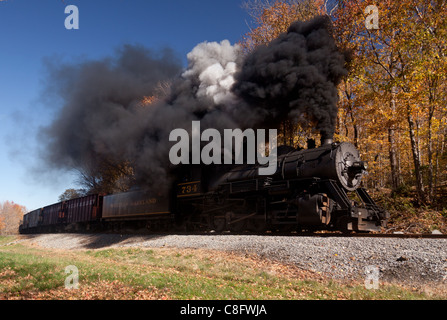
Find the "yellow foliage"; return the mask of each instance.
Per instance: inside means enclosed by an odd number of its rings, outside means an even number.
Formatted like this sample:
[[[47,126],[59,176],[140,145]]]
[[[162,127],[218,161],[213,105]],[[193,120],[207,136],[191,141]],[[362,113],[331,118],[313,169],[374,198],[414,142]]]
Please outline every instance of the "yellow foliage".
[[[405,185],[417,187],[419,202],[434,201],[437,186],[447,180],[447,23],[445,17],[447,6],[446,1],[412,0],[387,0],[371,3],[360,0],[339,0],[336,8],[330,12],[333,22],[334,35],[340,48],[351,50],[350,74],[339,86],[339,110],[336,139],[340,141],[350,141],[357,145],[365,159],[370,162],[370,174],[365,182],[367,187],[390,187],[396,190]],[[287,29],[291,22],[299,19],[306,20],[318,14],[327,13],[326,7],[327,1],[278,1],[272,3],[255,1],[251,11],[256,27],[244,36],[243,46],[248,50],[269,42]],[[376,4],[379,14],[379,30],[367,29],[365,23],[368,13],[364,11],[369,4]],[[284,141],[303,141],[301,135],[297,132],[299,139],[284,137]]]

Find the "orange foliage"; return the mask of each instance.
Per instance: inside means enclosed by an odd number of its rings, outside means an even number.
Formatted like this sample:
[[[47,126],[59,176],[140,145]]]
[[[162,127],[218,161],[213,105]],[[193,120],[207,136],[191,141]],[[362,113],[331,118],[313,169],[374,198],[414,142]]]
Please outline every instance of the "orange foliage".
[[[0,204],[0,234],[13,234],[18,232],[18,228],[21,220],[23,216],[26,212],[26,207],[22,206],[11,201],[6,201]]]

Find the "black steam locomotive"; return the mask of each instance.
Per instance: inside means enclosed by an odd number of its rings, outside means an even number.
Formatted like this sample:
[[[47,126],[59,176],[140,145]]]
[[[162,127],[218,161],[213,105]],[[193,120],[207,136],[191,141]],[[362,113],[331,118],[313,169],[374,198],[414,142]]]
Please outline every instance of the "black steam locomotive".
[[[366,165],[360,158],[358,150],[350,143],[334,143],[330,140],[323,142],[322,147],[299,150],[288,147],[278,147],[277,168],[276,174],[269,176],[262,176],[258,174],[259,165],[219,166],[181,166],[176,174],[177,178],[167,195],[149,194],[142,190],[104,196],[92,195],[59,203],[27,213],[20,228],[20,232],[29,233],[86,230],[125,230],[129,228],[159,230],[208,230],[241,232],[245,231],[260,232],[267,230],[308,230],[323,229],[363,231],[379,231],[381,226],[385,226],[389,217],[388,212],[377,205],[364,188],[360,187],[362,178],[366,171]]]

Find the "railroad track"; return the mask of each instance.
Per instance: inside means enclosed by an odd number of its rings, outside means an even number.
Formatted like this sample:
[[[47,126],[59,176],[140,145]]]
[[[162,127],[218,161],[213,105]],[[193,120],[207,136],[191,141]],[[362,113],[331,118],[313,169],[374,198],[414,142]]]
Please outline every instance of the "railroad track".
[[[447,234],[417,233],[381,233],[359,232],[326,231],[325,230],[319,231],[269,231],[257,233],[248,231],[236,232],[230,231],[216,232],[207,230],[205,231],[181,232],[176,234],[193,235],[226,235],[224,234],[233,235],[248,235],[271,236],[285,236],[298,237],[302,236],[311,237],[341,237],[364,238],[399,238],[406,239],[404,238],[412,239],[447,239]]]
[[[387,233],[321,233],[305,234],[307,233],[301,234],[301,233],[296,236],[305,236],[328,237],[343,237],[366,238],[399,238],[406,239],[404,238],[413,239],[447,239],[447,234],[429,234],[403,233],[405,234],[397,233],[391,233],[393,234]]]
[[[362,233],[351,232],[353,233],[333,232],[298,232],[294,231],[290,232],[275,232],[269,231],[262,233],[257,233],[245,231],[246,232],[239,232],[227,231],[217,232],[206,230],[208,231],[196,231],[184,232],[180,231],[172,232],[167,232],[159,231],[155,232],[133,233],[131,232],[123,234],[130,235],[206,235],[210,236],[217,235],[264,236],[272,236],[299,237],[315,237],[328,238],[332,237],[343,238],[380,238],[415,239],[447,239],[447,234],[412,233],[370,233],[366,232]]]

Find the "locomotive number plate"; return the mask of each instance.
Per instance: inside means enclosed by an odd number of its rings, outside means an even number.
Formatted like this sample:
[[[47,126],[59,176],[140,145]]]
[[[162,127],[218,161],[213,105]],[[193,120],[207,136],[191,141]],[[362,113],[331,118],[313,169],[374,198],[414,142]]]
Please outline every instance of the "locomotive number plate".
[[[177,187],[177,197],[183,197],[200,195],[201,194],[200,181],[193,181],[195,182],[190,182],[178,184]]]

